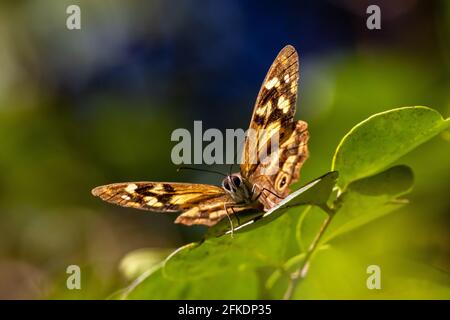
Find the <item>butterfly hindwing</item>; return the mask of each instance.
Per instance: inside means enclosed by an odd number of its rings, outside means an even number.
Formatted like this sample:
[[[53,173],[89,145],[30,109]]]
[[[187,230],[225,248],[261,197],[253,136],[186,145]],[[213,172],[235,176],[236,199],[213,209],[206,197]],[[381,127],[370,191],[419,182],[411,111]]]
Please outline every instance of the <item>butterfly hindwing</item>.
[[[260,196],[260,201],[266,210],[273,208],[289,194],[289,186],[300,178],[300,169],[308,157],[308,151],[307,144],[309,136],[306,122],[300,121],[295,122],[296,127],[288,139],[283,142],[267,166],[261,163],[255,170],[249,180],[251,183],[256,185],[260,191],[264,188],[272,192],[264,192],[264,196]],[[280,168],[273,174],[265,174],[266,167],[274,164]]]

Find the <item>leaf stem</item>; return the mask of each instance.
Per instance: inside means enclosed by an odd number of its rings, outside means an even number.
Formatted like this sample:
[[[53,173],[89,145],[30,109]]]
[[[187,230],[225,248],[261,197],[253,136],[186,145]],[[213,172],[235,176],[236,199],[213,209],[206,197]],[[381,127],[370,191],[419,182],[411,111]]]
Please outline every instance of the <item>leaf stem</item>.
[[[327,207],[323,208],[328,214],[321,227],[311,244],[301,265],[295,272],[291,273],[287,289],[283,297],[283,300],[288,300],[292,299],[293,294],[296,287],[299,281],[305,278],[308,271],[311,259],[313,255],[316,251],[318,245],[320,241],[331,221],[335,213],[333,209]]]

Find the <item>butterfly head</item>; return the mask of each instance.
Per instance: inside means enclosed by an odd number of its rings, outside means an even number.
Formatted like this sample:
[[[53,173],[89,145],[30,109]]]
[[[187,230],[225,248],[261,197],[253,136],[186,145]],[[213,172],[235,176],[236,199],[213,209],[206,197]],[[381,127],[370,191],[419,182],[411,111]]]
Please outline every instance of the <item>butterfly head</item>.
[[[239,173],[237,173],[228,175],[223,181],[222,184],[223,189],[238,203],[247,203],[251,201],[252,196],[247,184]]]

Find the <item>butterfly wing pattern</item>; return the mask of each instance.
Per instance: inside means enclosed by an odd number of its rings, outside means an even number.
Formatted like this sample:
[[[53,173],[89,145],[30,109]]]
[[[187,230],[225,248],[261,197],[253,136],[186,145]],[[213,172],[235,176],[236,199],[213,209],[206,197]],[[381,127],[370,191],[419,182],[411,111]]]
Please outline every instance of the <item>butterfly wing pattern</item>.
[[[212,226],[228,215],[251,209],[260,209],[269,210],[289,194],[288,186],[299,178],[299,170],[308,156],[307,142],[309,137],[306,122],[294,120],[299,74],[298,56],[293,46],[286,46],[279,53],[268,72],[260,90],[254,109],[249,130],[255,132],[255,141],[247,136],[244,143],[242,160],[240,168],[240,176],[251,186],[252,192],[248,200],[238,204],[230,190],[223,187],[201,184],[158,182],[134,182],[110,184],[93,188],[92,194],[107,202],[126,207],[165,213],[181,213],[174,222],[188,225],[199,224]],[[272,150],[270,142],[274,134],[279,138],[278,148]],[[232,175],[225,178],[232,182]],[[254,197],[258,191],[258,196]]]
[[[293,46],[288,45],[281,50],[269,70],[259,92],[251,120],[250,127],[255,134],[251,137],[247,136],[244,144],[241,165],[241,175],[249,181],[251,185],[256,185],[260,191],[268,190],[260,200],[263,204],[266,211],[273,207],[289,194],[288,186],[299,179],[300,169],[308,157],[308,149],[307,144],[309,136],[306,122],[294,120],[296,105],[299,76],[299,61],[297,53]],[[275,133],[279,142],[277,150],[269,150],[271,138]]]
[[[93,195],[99,197],[105,201],[122,206],[162,213],[181,213],[174,222],[188,225],[197,224],[202,224],[211,226],[215,224],[227,214],[225,205],[232,203],[231,197],[220,187],[212,185],[201,184],[179,183],[153,182],[131,182],[127,183],[116,183],[97,187],[92,190]],[[243,208],[236,208],[235,211],[245,210]]]

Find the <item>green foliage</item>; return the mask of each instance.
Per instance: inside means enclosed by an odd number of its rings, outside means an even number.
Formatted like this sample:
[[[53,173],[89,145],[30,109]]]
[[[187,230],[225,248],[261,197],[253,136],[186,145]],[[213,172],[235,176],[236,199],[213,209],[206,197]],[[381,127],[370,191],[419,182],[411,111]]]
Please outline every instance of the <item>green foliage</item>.
[[[253,224],[245,225],[254,218],[254,214],[240,218],[241,227],[237,227],[232,234],[223,232],[229,227],[227,220],[209,231],[202,242],[189,244],[176,250],[166,259],[155,265],[154,255],[150,251],[149,269],[124,290],[112,296],[112,298],[145,299],[232,299],[282,298],[288,285],[290,274],[310,262],[308,274],[295,286],[292,297],[298,299],[321,298],[378,298],[425,297],[421,289],[427,288],[427,298],[449,298],[448,276],[428,267],[418,267],[403,276],[389,270],[398,270],[393,267],[384,272],[387,285],[382,292],[369,291],[366,286],[366,269],[374,260],[384,266],[389,264],[385,258],[371,255],[369,247],[354,251],[345,239],[351,231],[361,227],[382,216],[395,211],[407,203],[402,197],[412,190],[413,174],[411,169],[404,165],[390,166],[405,154],[444,130],[450,123],[433,110],[425,107],[406,107],[392,110],[375,115],[357,125],[342,139],[335,153],[332,166],[333,171],[313,181],[294,192],[279,205]],[[122,262],[122,268],[133,271],[133,258]],[[393,278],[406,285],[404,291],[392,285]],[[419,279],[425,274],[434,274],[425,281]]]
[[[129,299],[231,299],[256,299],[258,296],[258,279],[255,271],[249,270],[243,271],[235,270],[220,273],[213,276],[205,277],[200,281],[190,278],[176,280],[172,280],[164,276],[163,268],[158,268],[152,272],[144,281],[140,281],[130,288],[129,292],[123,294]]]
[[[363,225],[392,211],[405,204],[406,201],[396,198],[412,190],[413,176],[411,169],[406,166],[395,166],[387,170],[376,175],[356,181],[350,184],[345,192],[342,193],[336,202],[337,210],[335,216],[324,234],[322,241],[324,243],[346,232]],[[298,228],[300,236],[299,240],[302,248],[306,248],[311,241],[312,235],[316,234],[326,216],[325,214],[318,214],[314,210],[305,215],[304,219],[300,221]]]
[[[410,151],[434,136],[450,125],[450,119],[444,120],[437,111],[426,107],[405,107],[377,114],[355,126],[342,140],[335,153],[332,166],[333,170],[337,170],[340,174],[339,185],[343,189],[351,182],[376,173],[383,169]]]

